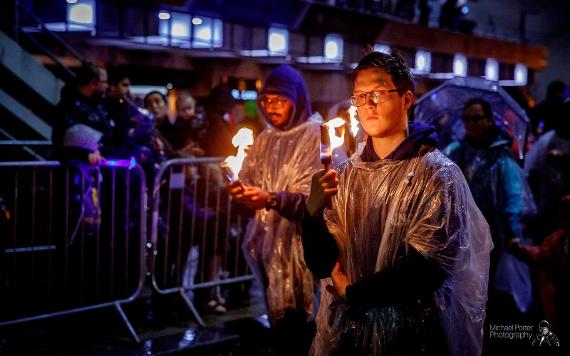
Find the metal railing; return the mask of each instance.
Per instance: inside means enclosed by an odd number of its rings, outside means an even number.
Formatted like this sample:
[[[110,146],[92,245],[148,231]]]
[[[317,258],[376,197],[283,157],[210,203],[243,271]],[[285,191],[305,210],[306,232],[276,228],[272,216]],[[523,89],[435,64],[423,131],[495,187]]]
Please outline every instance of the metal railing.
[[[114,307],[121,317],[132,337],[139,342],[139,338],[121,307],[138,297],[144,284],[146,265],[145,260],[146,232],[146,185],[145,176],[141,168],[126,161],[115,161],[98,167],[83,165],[62,165],[57,162],[10,162],[0,163],[0,290],[0,327],[4,326],[107,307]]]
[[[152,193],[152,216],[150,240],[153,247],[151,266],[153,288],[160,294],[180,293],[198,322],[205,325],[189,294],[197,289],[218,288],[223,285],[253,281],[253,277],[241,252],[241,242],[248,212],[234,205],[225,188],[225,182],[219,169],[220,158],[189,158],[171,160],[162,164],[155,178]]]

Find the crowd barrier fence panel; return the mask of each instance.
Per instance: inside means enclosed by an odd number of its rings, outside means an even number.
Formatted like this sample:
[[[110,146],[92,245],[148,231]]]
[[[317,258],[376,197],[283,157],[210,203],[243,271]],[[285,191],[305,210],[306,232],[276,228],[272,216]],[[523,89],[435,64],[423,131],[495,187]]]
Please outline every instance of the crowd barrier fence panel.
[[[152,194],[151,242],[152,248],[151,259],[152,283],[154,290],[161,294],[179,293],[199,323],[204,326],[204,323],[191,297],[196,290],[210,288],[219,290],[222,285],[246,283],[253,280],[253,276],[249,269],[241,251],[241,244],[247,220],[252,213],[234,204],[225,187],[226,181],[219,167],[222,158],[209,157],[207,158],[185,158],[170,160],[162,164],[154,179]]]
[[[139,338],[121,306],[138,297],[142,290],[146,273],[145,251],[147,240],[146,220],[147,206],[146,183],[143,170],[134,161],[107,161],[98,166],[76,164],[62,165],[57,162],[44,161],[40,162],[0,162],[0,327],[15,324],[107,307],[115,307],[131,335],[138,343]]]

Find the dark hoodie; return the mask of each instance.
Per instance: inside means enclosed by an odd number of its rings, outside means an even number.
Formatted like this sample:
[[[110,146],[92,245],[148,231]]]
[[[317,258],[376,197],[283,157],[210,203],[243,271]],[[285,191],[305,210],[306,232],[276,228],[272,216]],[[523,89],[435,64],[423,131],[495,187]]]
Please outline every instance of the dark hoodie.
[[[237,150],[232,144],[232,140],[234,131],[229,122],[224,119],[224,115],[231,115],[232,108],[237,103],[231,94],[231,90],[228,86],[219,85],[212,90],[206,101],[206,111],[205,116],[206,132],[200,142],[200,146],[204,148],[208,157],[224,157],[236,154]]]
[[[397,264],[382,270],[347,287],[346,296],[349,305],[367,308],[413,300],[419,297],[429,295],[439,287],[445,278],[445,274],[436,262],[427,259],[410,246],[409,252],[398,260]],[[328,278],[339,256],[339,250],[334,238],[327,229],[322,213],[316,217],[311,217],[306,210],[301,223],[305,262],[316,278]],[[434,127],[426,125],[420,122],[410,122],[409,127],[409,135],[396,149],[384,159],[401,160],[409,159],[424,152],[424,149],[433,150],[437,145],[437,138]],[[371,138],[369,138],[360,158],[367,163],[380,160],[373,148]]]
[[[272,71],[266,80],[266,82],[260,94],[260,99],[265,94],[279,95],[287,98],[293,102],[294,106],[289,122],[281,130],[286,131],[306,121],[312,114],[310,100],[305,85],[304,81],[300,73],[288,65],[280,65]],[[267,114],[261,105],[259,105],[260,109],[266,118]]]

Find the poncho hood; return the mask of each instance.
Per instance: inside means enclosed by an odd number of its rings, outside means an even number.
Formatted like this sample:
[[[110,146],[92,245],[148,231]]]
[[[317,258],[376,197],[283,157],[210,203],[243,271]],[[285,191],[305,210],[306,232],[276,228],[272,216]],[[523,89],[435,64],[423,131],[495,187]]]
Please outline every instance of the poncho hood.
[[[281,130],[285,131],[297,126],[306,121],[312,114],[309,96],[303,79],[300,73],[288,65],[280,65],[272,71],[267,78],[264,86],[261,92],[260,98],[265,94],[279,95],[287,98],[292,101],[294,106],[288,123]],[[266,112],[260,104],[260,108],[266,118],[267,116]],[[273,126],[267,121],[269,126]]]

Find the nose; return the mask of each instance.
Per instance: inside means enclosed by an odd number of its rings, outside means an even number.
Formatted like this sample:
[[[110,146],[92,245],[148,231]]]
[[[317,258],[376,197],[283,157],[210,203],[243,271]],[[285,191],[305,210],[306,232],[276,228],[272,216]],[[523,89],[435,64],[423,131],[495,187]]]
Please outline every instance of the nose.
[[[365,93],[365,100],[366,106],[375,107],[376,107],[377,103],[377,100],[374,99],[373,94],[372,92],[368,92],[370,93]]]

